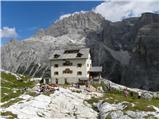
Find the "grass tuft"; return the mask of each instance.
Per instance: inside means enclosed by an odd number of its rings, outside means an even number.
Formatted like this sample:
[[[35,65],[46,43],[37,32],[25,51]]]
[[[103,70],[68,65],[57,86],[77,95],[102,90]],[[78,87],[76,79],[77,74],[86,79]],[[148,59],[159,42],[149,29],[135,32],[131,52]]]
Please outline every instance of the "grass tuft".
[[[8,102],[0,106],[3,107],[8,107],[14,104],[15,103],[19,102],[20,101],[24,99],[21,98],[16,98],[16,99],[8,101]]]
[[[17,118],[17,115],[12,113],[12,112],[7,111],[5,112],[1,112],[1,116],[3,116],[8,119],[13,119]]]

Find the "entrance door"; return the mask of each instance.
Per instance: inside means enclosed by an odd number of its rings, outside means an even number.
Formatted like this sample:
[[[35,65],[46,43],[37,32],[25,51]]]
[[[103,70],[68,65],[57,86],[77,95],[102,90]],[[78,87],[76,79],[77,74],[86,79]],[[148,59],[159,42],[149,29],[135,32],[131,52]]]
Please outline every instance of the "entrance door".
[[[68,84],[66,77],[65,79],[65,84]]]
[[[58,79],[56,79],[56,84],[58,84]]]

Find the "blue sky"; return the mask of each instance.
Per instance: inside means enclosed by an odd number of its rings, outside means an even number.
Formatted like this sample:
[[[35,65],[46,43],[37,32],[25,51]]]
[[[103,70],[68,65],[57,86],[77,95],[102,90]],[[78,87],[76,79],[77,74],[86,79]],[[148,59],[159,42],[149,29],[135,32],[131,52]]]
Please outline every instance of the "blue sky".
[[[72,1],[65,1],[67,2],[61,1],[54,1],[42,2],[44,1],[38,2],[29,1],[31,2],[26,2],[22,1],[24,2],[2,2],[2,22],[1,26],[2,28],[4,27],[15,28],[17,33],[17,34],[16,38],[20,40],[21,39],[27,38],[34,34],[38,28],[46,28],[56,20],[62,15],[69,13],[72,13],[78,11],[82,11],[80,10],[86,11],[90,10],[94,8],[102,2],[94,1],[86,2],[78,1],[80,2]],[[11,38],[3,38],[1,42],[2,42],[2,44],[6,43]]]

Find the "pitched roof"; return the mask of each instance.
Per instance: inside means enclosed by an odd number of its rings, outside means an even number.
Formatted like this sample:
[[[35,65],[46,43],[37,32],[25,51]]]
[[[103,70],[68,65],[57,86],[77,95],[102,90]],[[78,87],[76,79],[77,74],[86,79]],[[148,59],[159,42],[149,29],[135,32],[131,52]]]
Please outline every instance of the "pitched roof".
[[[88,48],[83,48],[79,49],[67,49],[55,50],[52,55],[51,55],[49,59],[52,60],[68,59],[79,59],[86,58],[87,60],[89,53],[90,49]]]
[[[92,68],[88,71],[91,72],[102,72],[102,66],[94,66],[96,67],[90,67]]]

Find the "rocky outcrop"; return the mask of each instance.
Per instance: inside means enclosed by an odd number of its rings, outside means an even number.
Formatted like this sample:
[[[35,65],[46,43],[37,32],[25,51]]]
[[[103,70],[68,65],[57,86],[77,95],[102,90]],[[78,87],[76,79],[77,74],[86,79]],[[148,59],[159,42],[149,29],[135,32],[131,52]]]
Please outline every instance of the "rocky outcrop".
[[[143,102],[158,100],[159,98],[159,92],[154,92],[143,90],[136,88],[131,88],[121,85],[117,84],[105,79],[102,79],[103,83],[104,83],[103,86],[104,93],[106,94],[104,98],[99,100],[98,102],[93,104],[93,106],[97,108],[99,113],[99,118],[102,119],[147,119],[158,119],[159,117],[159,113],[158,104],[156,105],[152,105],[150,104],[151,102],[145,105],[143,105]],[[135,94],[134,95],[134,98],[128,98],[132,96],[129,95],[127,99],[126,97],[122,102],[123,92],[126,88],[129,93],[131,93]],[[141,93],[141,98],[139,99],[137,98],[138,96],[138,93]],[[115,92],[114,95],[110,95],[110,93],[111,92],[109,91]],[[119,94],[122,96],[115,97]],[[109,85],[110,87],[110,91],[108,90]],[[143,106],[143,110],[138,108],[142,108]],[[115,91],[119,92],[118,94]],[[132,99],[131,101],[128,99]],[[136,96],[137,94],[137,97],[135,97]]]
[[[122,91],[121,92],[125,90],[127,87],[128,92],[131,92],[138,95],[140,93],[141,93],[141,97],[144,99],[148,100],[155,99],[159,99],[159,92],[158,91],[156,92],[144,90],[136,88],[132,88],[124,86],[124,85],[117,84],[106,79],[102,79],[102,83],[103,82],[105,86],[103,86],[103,89],[106,93],[108,90],[108,86],[110,86],[110,89],[118,91]]]
[[[103,66],[103,71],[102,75],[103,77],[120,84],[127,85],[127,86],[140,88],[148,90],[157,91],[158,89],[158,67],[159,63],[158,58],[158,48],[159,50],[158,42],[159,38],[158,33],[158,19],[159,19],[157,14],[149,13],[144,13],[141,17],[131,18],[126,19],[118,22],[111,22],[106,20],[100,15],[93,12],[88,12],[84,13],[75,14],[57,21],[47,29],[40,29],[35,36],[21,41],[13,41],[1,47],[1,54],[2,68],[9,71],[18,73],[25,74],[36,77],[43,77],[46,72],[50,70],[49,63],[49,57],[55,49],[68,48],[87,47],[91,48],[91,56],[93,61],[93,65],[99,65]]]
[[[158,111],[142,111],[136,110],[138,111],[127,110],[127,111],[125,110],[130,103],[124,101],[124,102],[116,104],[112,104],[105,102],[106,103],[99,102],[97,105],[98,110],[99,110],[101,120],[102,119],[147,119],[145,118],[150,119],[157,119],[159,118],[158,113]],[[133,104],[132,104],[133,106],[135,105]]]
[[[3,108],[3,111],[9,111],[17,115],[17,118],[21,119],[40,118],[70,118],[77,119],[75,118],[92,119],[96,119],[97,117],[97,112],[93,110],[91,106],[88,104],[84,102],[84,100],[91,97],[92,96],[86,93],[79,93],[73,92],[70,90],[62,88],[59,88],[59,90],[52,93],[48,96],[42,94],[34,97],[26,94],[21,95],[19,98],[23,99],[22,100],[21,102],[18,102],[12,105],[7,108]]]
[[[100,113],[100,118],[103,119],[146,119],[144,118],[152,119],[156,119],[154,118],[158,119],[158,111],[153,111],[155,112],[149,111],[137,111],[127,110],[126,112],[125,108],[127,108],[127,104],[129,104],[128,102],[124,102],[116,104],[111,104],[106,102],[104,103],[99,102],[97,105],[98,109]]]

